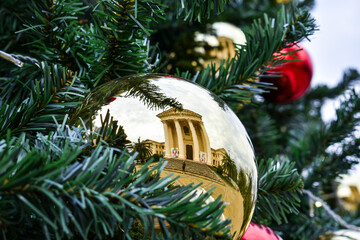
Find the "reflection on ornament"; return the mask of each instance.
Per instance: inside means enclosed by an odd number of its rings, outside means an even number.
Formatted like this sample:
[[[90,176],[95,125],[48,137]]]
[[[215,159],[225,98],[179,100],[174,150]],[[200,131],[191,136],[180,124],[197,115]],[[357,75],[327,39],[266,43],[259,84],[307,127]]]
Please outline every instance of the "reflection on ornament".
[[[340,230],[332,233],[328,233],[324,235],[319,237],[318,240],[360,240],[360,233],[359,231],[349,230]]]
[[[171,148],[171,157],[174,158],[178,158],[179,154],[178,148]],[[147,142],[151,142],[151,140],[147,140]],[[163,155],[162,153],[161,155]]]
[[[132,142],[143,141],[152,155],[161,155],[168,162],[161,176],[172,174],[182,177],[176,180],[175,184],[184,185],[202,183],[201,188],[207,191],[216,186],[212,198],[223,196],[222,200],[227,203],[224,212],[224,217],[232,219],[231,230],[236,240],[243,234],[251,220],[256,200],[257,184],[257,174],[254,156],[253,148],[245,129],[237,117],[227,105],[215,95],[198,85],[179,78],[154,74],[145,74],[126,77],[108,82],[102,85],[87,96],[82,106],[73,114],[71,121],[75,123],[80,116],[86,125],[92,125],[95,131],[101,127],[105,115],[110,114],[123,128],[128,140]]]
[[[276,234],[273,230],[268,227],[262,225],[260,226],[256,224],[251,222],[248,228],[245,233],[241,239],[242,240],[282,240],[282,238]]]
[[[293,60],[282,64],[278,65],[271,69],[266,72],[264,77],[259,80],[263,82],[273,83],[277,90],[273,90],[263,95],[267,100],[279,103],[289,103],[303,96],[308,88],[309,88],[312,76],[313,70],[311,59],[307,51],[303,49],[299,46],[294,45],[294,46],[287,48],[283,49],[280,53],[286,53],[294,51],[298,51],[285,56],[285,60]],[[281,76],[273,76],[271,75],[283,75]]]

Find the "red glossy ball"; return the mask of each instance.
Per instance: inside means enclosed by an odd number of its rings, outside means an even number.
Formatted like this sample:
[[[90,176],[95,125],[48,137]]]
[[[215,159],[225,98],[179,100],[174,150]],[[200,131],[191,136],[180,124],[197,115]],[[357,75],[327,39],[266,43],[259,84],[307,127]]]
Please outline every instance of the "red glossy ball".
[[[280,103],[289,103],[303,96],[308,88],[309,88],[313,72],[313,68],[310,56],[305,49],[300,50],[303,47],[295,45],[288,48],[283,49],[280,53],[285,53],[297,50],[299,51],[290,54],[285,56],[285,60],[298,60],[296,61],[286,62],[268,70],[264,75],[269,75],[260,79],[260,81],[264,82],[273,83],[277,90],[272,90],[268,93],[263,94],[264,98],[270,101]],[[280,77],[271,77],[271,75],[283,75]]]
[[[241,240],[282,240],[282,238],[276,234],[273,230],[268,227],[262,225],[260,226],[256,224],[251,222],[245,233],[242,237]]]

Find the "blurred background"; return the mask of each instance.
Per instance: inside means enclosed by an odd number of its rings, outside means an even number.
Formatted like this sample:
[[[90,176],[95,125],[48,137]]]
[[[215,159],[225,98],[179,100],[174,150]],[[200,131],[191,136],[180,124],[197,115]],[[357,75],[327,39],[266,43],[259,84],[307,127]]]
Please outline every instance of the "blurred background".
[[[310,37],[311,42],[307,41],[303,42],[304,47],[307,49],[313,61],[314,69],[314,73],[312,83],[313,86],[320,84],[325,84],[335,86],[342,78],[342,74],[344,70],[350,67],[360,69],[360,10],[360,1],[356,0],[345,0],[341,1],[331,0],[316,0],[315,5],[310,12],[315,18],[320,30]]]
[[[360,0],[345,0],[341,1],[331,0],[316,0],[311,12],[320,30],[310,37],[310,41],[303,41],[302,43],[310,55],[313,63],[314,71],[311,86],[315,86],[325,84],[332,87],[339,83],[342,78],[344,70],[351,68],[360,69]],[[341,184],[338,189],[338,196],[357,202],[360,200],[360,165],[356,165],[352,170],[350,174],[342,176]],[[333,101],[327,101],[324,105],[322,111],[322,116],[325,121],[329,121],[335,118],[335,110],[339,105],[340,99]],[[360,88],[360,83],[354,86],[358,91]],[[360,130],[355,134],[360,135]]]

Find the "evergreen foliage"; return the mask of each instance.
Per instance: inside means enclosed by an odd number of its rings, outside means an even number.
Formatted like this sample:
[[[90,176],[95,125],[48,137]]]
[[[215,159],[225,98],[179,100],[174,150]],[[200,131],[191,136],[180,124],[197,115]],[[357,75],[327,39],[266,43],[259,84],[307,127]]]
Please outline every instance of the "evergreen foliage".
[[[170,176],[160,179],[159,175],[165,164],[161,162],[153,168],[148,168],[151,161],[139,170],[134,172],[136,154],[131,156],[123,151],[102,144],[92,147],[87,139],[87,131],[76,129],[72,130],[64,123],[48,136],[38,133],[34,142],[30,143],[24,134],[18,137],[11,137],[9,132],[1,142],[0,151],[2,171],[0,177],[2,184],[0,191],[2,210],[1,218],[2,226],[2,236],[6,239],[12,239],[28,237],[35,239],[45,238],[50,239],[79,238],[88,239],[100,238],[104,235],[114,238],[128,237],[130,228],[133,221],[140,221],[144,227],[144,234],[151,233],[152,239],[161,236],[168,240],[170,233],[165,225],[165,221],[170,223],[173,237],[180,239],[195,236],[215,235],[219,239],[227,237],[229,233],[228,221],[219,222],[223,209],[220,198],[204,207],[204,201],[210,196],[206,194],[194,199],[194,190],[199,186],[168,186],[175,180]],[[161,234],[157,234],[154,229],[155,219],[161,225]],[[94,148],[91,152],[83,150],[90,147]],[[208,214],[215,218],[207,219]]]
[[[136,170],[134,162],[139,153],[129,153],[126,147],[129,143],[120,122],[114,121],[110,114],[103,116],[101,129],[88,129],[76,126],[66,118],[83,107],[82,102],[90,99],[96,86],[104,92],[104,99],[115,91],[110,80],[133,74],[159,72],[166,63],[161,57],[172,50],[157,42],[161,36],[166,36],[163,42],[171,42],[179,32],[194,32],[215,21],[229,21],[243,28],[247,41],[245,45],[236,46],[236,55],[217,66],[213,64],[194,74],[179,69],[175,74],[204,86],[225,100],[243,122],[252,140],[258,161],[259,192],[253,221],[265,224],[278,231],[284,239],[312,239],[328,231],[334,231],[342,227],[324,208],[313,208],[309,195],[302,194],[303,188],[319,197],[336,192],[333,187],[339,175],[345,173],[358,162],[360,140],[353,134],[359,123],[360,99],[356,91],[348,91],[360,75],[355,69],[346,70],[342,81],[336,87],[319,86],[311,90],[302,98],[290,104],[280,105],[259,101],[258,95],[272,87],[255,81],[263,72],[284,60],[274,59],[273,54],[310,36],[316,29],[315,22],[306,9],[314,4],[313,0],[296,1],[283,5],[271,0],[253,1],[201,0],[37,0],[29,1],[13,0],[0,2],[0,50],[9,54],[19,54],[26,58],[11,55],[24,63],[22,68],[0,57],[0,228],[3,239],[129,239],[141,236],[151,239],[230,239],[230,220],[220,221],[224,206],[220,198],[205,204],[210,195],[204,194],[196,198],[192,191],[199,186],[174,186],[175,179],[158,177],[165,166],[162,160],[150,166],[151,160]],[[145,95],[144,103],[154,108],[166,106],[182,108],[177,100],[158,94],[155,86],[145,84],[136,86],[134,94]],[[321,108],[326,100],[337,98],[345,93],[345,98],[337,110],[336,119],[326,123],[321,119]],[[325,199],[332,210],[354,224],[359,223],[359,213],[351,214],[339,210],[341,205],[331,199]],[[229,155],[228,160],[221,168],[240,185],[249,183],[247,177],[231,171],[232,163]],[[241,192],[245,199],[251,199],[250,193]],[[135,85],[139,83],[123,81],[125,85]]]
[[[340,175],[346,173],[358,162],[359,152],[359,141],[355,134],[358,125],[359,107],[358,109],[359,95],[353,90],[349,90],[354,82],[360,79],[357,70],[349,69],[344,74],[342,81],[336,86],[332,88],[321,86],[313,88],[302,98],[291,104],[281,105],[270,103],[259,106],[247,106],[240,110],[238,114],[247,128],[252,138],[256,153],[262,158],[270,158],[276,154],[280,154],[279,160],[261,160],[258,167],[259,177],[259,190],[257,208],[253,220],[269,225],[274,229],[282,233],[285,239],[314,239],[330,229],[335,230],[341,228],[339,222],[332,217],[330,213],[321,208],[312,207],[311,200],[307,195],[300,194],[302,188],[309,190],[318,196],[337,193],[333,186],[338,180]],[[336,119],[325,123],[321,118],[321,107],[326,99],[330,99],[343,95],[343,99],[336,112]],[[339,202],[329,199],[326,203],[335,211],[344,212]],[[291,204],[284,208],[278,206],[282,204]],[[356,214],[351,220],[360,218]],[[291,223],[283,225],[283,221]],[[310,216],[312,210],[314,215]]]
[[[238,45],[235,57],[224,62],[219,66],[213,64],[192,76],[187,72],[177,73],[178,76],[189,79],[203,86],[217,94],[236,109],[233,103],[240,104],[247,100],[251,100],[250,97],[256,93],[262,93],[262,88],[266,88],[269,86],[251,80],[259,76],[268,69],[267,65],[272,61],[272,67],[283,62],[280,58],[274,60],[273,53],[280,51],[283,47],[287,47],[296,42],[300,41],[313,33],[316,29],[314,22],[307,11],[303,11],[293,8],[286,10],[284,6],[277,13],[277,18],[270,18],[265,14],[263,19],[254,20],[253,24],[244,30],[246,35],[246,45]]]

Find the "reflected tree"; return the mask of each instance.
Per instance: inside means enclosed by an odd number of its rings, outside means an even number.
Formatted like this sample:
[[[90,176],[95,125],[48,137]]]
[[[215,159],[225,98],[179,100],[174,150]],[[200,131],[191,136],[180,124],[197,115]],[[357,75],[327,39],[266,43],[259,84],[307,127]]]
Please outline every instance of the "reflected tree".
[[[140,140],[140,137],[139,137],[137,142],[134,142],[129,145],[129,148],[132,152],[133,153],[137,152],[138,154],[139,155],[135,158],[143,162],[144,162],[149,158],[152,156],[151,146],[152,144],[148,142],[145,141],[147,140]]]
[[[252,187],[252,182],[254,177],[252,173],[239,170],[238,177],[236,182],[239,188],[241,194],[244,200],[243,211],[244,209],[244,219],[241,228],[241,232],[245,231],[246,225],[250,222],[253,209],[253,204],[256,200],[256,194],[254,194]]]
[[[223,157],[221,166],[224,172],[224,174],[231,178],[235,181],[236,181],[237,177],[237,169],[235,164],[228,153],[226,153]]]
[[[127,136],[124,131],[123,126],[119,125],[117,120],[115,120],[110,116],[110,112],[109,109],[105,115],[105,116],[100,115],[101,126],[102,127],[93,129],[93,127],[91,123],[89,127],[90,131],[89,137],[90,136],[92,140],[91,141],[95,144],[99,143],[101,140],[105,140],[108,144],[108,145],[112,147],[116,147],[120,149],[124,149],[127,145],[127,144],[131,143],[128,139],[127,141]]]

